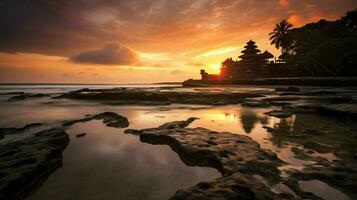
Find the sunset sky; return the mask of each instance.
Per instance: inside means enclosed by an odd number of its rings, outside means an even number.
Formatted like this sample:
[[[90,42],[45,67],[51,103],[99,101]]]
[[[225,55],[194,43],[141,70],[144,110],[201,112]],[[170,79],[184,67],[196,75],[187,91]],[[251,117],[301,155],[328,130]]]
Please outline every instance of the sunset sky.
[[[255,40],[262,51],[267,50],[278,56],[280,52],[270,45],[268,34],[277,22],[286,19],[296,27],[322,19],[338,19],[348,10],[357,8],[357,0],[69,0],[1,0],[0,5],[0,83],[14,82],[59,83],[138,83],[180,81],[191,78],[198,78],[200,68],[212,73],[218,73],[220,63],[227,57],[237,58],[246,42],[250,39]]]

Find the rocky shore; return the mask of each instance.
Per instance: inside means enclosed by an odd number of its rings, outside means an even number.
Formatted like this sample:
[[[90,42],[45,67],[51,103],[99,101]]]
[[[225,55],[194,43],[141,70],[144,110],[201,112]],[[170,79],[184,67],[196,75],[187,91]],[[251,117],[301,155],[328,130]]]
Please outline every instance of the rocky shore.
[[[196,80],[190,79],[183,82],[182,85],[188,87],[202,87],[213,86],[234,85],[278,85],[301,86],[328,86],[332,87],[353,86],[357,86],[357,77],[285,77],[287,78],[281,77],[283,78],[271,78],[249,79],[227,80]]]
[[[51,173],[62,165],[62,151],[65,149],[69,142],[69,137],[63,129],[56,128],[41,131],[36,133],[32,136],[27,138],[0,145],[0,199],[14,199],[22,192]]]
[[[249,98],[264,97],[260,94],[246,93],[241,93],[237,92],[233,93],[208,93],[186,92],[169,92],[152,91],[139,89],[115,88],[113,89],[86,89],[78,90],[63,94],[55,98],[65,98],[72,99],[85,100],[100,101],[115,104],[121,104],[123,105],[128,104],[161,105],[165,105],[174,103],[189,104],[223,105],[241,103],[243,102],[245,98]]]
[[[67,121],[62,124],[62,125],[66,127],[74,125],[74,124],[87,122],[93,120],[102,120],[105,125],[109,127],[122,128],[128,127],[129,126],[129,122],[127,118],[117,114],[118,113],[110,112],[104,112],[99,114],[93,115],[88,115],[81,119]]]
[[[311,112],[327,116],[351,119],[357,121],[357,92],[353,92],[355,89],[333,88],[307,88],[307,89],[296,87],[281,87],[273,88],[269,91],[261,92],[257,91],[247,92],[243,92],[229,91],[229,87],[222,91],[216,91],[210,92],[197,90],[192,92],[180,91],[164,91],[152,89],[152,90],[134,88],[94,89],[83,89],[65,93],[54,98],[62,98],[93,101],[107,103],[113,105],[129,105],[133,104],[142,105],[158,105],[181,104],[221,105],[238,104],[248,107],[259,107],[264,108],[275,107],[270,114],[278,116],[287,117],[297,113],[306,112]]]
[[[278,183],[280,179],[278,167],[283,163],[275,154],[268,150],[261,149],[258,143],[246,136],[223,132],[217,132],[202,128],[186,128],[195,118],[189,118],[188,120],[171,122],[162,125],[156,128],[137,130],[129,129],[124,132],[140,136],[140,141],[151,144],[165,144],[170,146],[180,157],[183,162],[190,166],[212,167],[220,171],[223,177],[210,182],[202,182],[190,188],[178,191],[171,199],[175,200],[192,199],[276,199],[292,199],[293,195],[285,193],[279,194],[271,192],[269,187],[258,180],[254,175],[259,175],[266,178],[269,184],[273,185]]]
[[[357,181],[356,161],[357,149],[349,144],[357,141],[354,126],[348,127],[341,127],[334,124],[314,124],[315,116],[325,117],[334,121],[340,119],[353,122],[357,121],[357,92],[352,88],[332,88],[270,87],[259,90],[238,92],[232,89],[214,90],[199,88],[182,91],[159,89],[118,88],[110,89],[82,89],[62,94],[54,98],[59,100],[64,99],[82,100],[97,102],[104,105],[139,105],[162,106],[153,108],[162,111],[170,108],[164,105],[177,104],[174,108],[186,109],[188,104],[199,104],[211,107],[220,105],[239,104],[245,109],[263,109],[261,120],[265,117],[271,117],[281,122],[272,126],[267,123],[264,127],[271,135],[270,141],[275,145],[296,144],[289,147],[295,158],[303,161],[307,161],[314,164],[304,164],[301,170],[281,170],[287,163],[278,158],[277,154],[269,150],[264,149],[255,141],[249,137],[227,132],[216,132],[203,127],[189,128],[187,127],[198,118],[193,117],[183,121],[168,122],[155,128],[136,129],[127,129],[124,133],[138,136],[141,142],[156,145],[169,145],[186,165],[216,168],[223,176],[211,181],[200,182],[193,186],[179,189],[170,199],[175,200],[220,199],[321,199],[311,192],[303,191],[299,185],[301,181],[319,180],[343,192],[353,199],[357,197],[355,190]],[[69,137],[64,130],[78,123],[88,122],[92,120],[102,120],[103,124],[109,127],[124,128],[130,126],[127,118],[116,113],[101,111],[102,113],[61,121],[62,128],[48,129],[33,134],[29,137],[8,141],[6,137],[22,134],[33,128],[43,128],[41,123],[33,123],[20,127],[0,128],[0,141],[7,141],[0,146],[0,199],[13,199],[35,183],[47,176],[62,165],[62,153],[69,142]],[[338,159],[328,159],[322,156],[326,154],[336,155]],[[86,133],[80,132],[74,136],[79,138],[86,136],[83,140],[87,139]],[[297,116],[298,120],[294,119],[294,127],[290,126],[288,121]]]

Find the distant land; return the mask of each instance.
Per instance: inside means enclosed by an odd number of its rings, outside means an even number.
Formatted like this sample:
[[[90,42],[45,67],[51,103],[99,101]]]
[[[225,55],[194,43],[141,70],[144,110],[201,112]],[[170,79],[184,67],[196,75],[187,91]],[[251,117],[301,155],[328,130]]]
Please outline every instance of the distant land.
[[[157,85],[175,85],[182,84],[182,82],[167,82],[149,83],[31,83],[25,82],[27,83],[0,83],[0,85],[148,85],[152,84]]]

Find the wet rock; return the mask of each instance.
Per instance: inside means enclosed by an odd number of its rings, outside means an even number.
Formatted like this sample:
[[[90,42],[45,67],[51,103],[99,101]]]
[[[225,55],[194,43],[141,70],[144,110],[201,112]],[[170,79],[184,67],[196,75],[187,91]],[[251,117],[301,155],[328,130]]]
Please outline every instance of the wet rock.
[[[124,132],[139,135],[142,142],[153,144],[165,144],[170,146],[179,156],[184,163],[191,166],[213,167],[222,173],[223,177],[211,182],[202,183],[187,189],[178,191],[172,199],[234,199],[255,197],[255,199],[279,199],[280,195],[272,193],[269,188],[257,180],[253,175],[260,175],[267,178],[269,182],[278,182],[280,178],[278,167],[282,162],[277,158],[276,154],[268,150],[261,149],[259,144],[247,136],[233,134],[226,132],[216,132],[201,127],[193,128],[186,128],[195,118],[189,118],[188,120],[171,122],[162,125],[156,128],[151,128],[139,130],[128,129]]]
[[[328,98],[329,102],[333,104],[348,103],[353,102],[353,98],[349,96],[336,96],[334,97],[330,97]]]
[[[315,142],[308,142],[304,144],[304,146],[305,148],[312,149],[319,153],[328,153],[333,151],[333,148],[329,146]]]
[[[192,187],[182,190],[177,191],[173,197],[169,200],[201,200],[206,199],[229,200],[239,199],[272,200],[277,199],[281,200],[286,199],[293,199],[293,196],[285,193],[279,194],[274,193],[265,185],[257,180],[257,179],[238,172],[234,172],[231,176],[219,178],[209,183],[199,183]]]
[[[21,95],[26,93],[23,92],[10,92],[6,93],[0,93],[0,95]]]
[[[262,101],[246,101],[242,103],[242,106],[247,107],[252,107],[265,108],[270,107],[270,104],[266,102]]]
[[[328,105],[318,106],[316,109],[318,113],[327,116],[339,118],[348,119],[355,121],[357,121],[357,104],[337,104],[333,105]]]
[[[79,138],[83,137],[87,134],[85,133],[79,133],[81,134],[77,134],[76,137]]]
[[[300,92],[300,89],[297,87],[278,87],[280,88],[275,88],[275,91],[280,92]]]
[[[47,97],[51,95],[45,94],[22,94],[20,95],[14,96],[9,99],[10,101],[23,100],[27,99],[28,98],[36,98]]]
[[[318,96],[331,95],[335,95],[338,93],[335,91],[319,90],[315,90],[317,91],[309,91],[305,93],[308,95],[315,96],[313,95]]]
[[[307,150],[298,148],[296,147],[292,147],[291,150],[295,155],[294,157],[298,159],[308,161],[312,161],[317,163],[322,166],[328,167],[331,166],[328,160],[322,157],[316,157],[308,154]]]
[[[312,135],[325,135],[325,133],[318,130],[312,129],[304,129],[306,130],[301,130],[300,132],[305,134]]]
[[[169,122],[159,126],[158,128],[161,129],[171,129],[184,128],[186,127],[194,121],[200,118],[192,117],[191,117],[186,120],[180,121]]]
[[[290,102],[278,101],[270,101],[269,103],[274,106],[284,106],[291,105],[291,103]]]
[[[273,116],[279,118],[287,118],[292,116],[294,114],[288,111],[282,110],[274,110],[269,112],[263,113],[269,115],[269,116]]]
[[[0,135],[13,134],[20,133],[29,129],[42,126],[42,124],[40,123],[31,123],[19,128],[12,127],[6,128],[0,128]]]
[[[90,115],[89,115],[84,118],[76,120],[67,121],[63,123],[63,126],[71,126],[77,123],[81,123],[86,122],[93,120],[103,120],[103,122],[106,126],[120,128],[124,128],[129,126],[129,122],[128,122],[127,118],[117,114],[118,113],[110,112],[105,112],[103,113],[97,114],[92,116]]]
[[[296,104],[294,105],[285,105],[281,108],[284,110],[295,113],[315,113],[316,111],[316,107],[317,109],[318,105],[312,104]]]
[[[67,98],[74,99],[97,100],[111,100],[134,101],[139,101],[137,100],[146,101],[166,101],[168,100],[166,96],[155,92],[148,92],[135,89],[136,90],[130,90],[121,88],[107,89],[91,89],[85,88],[87,89],[83,89],[69,92],[61,95],[55,98]]]
[[[357,194],[356,190],[357,186],[357,172],[355,169],[355,165],[351,166],[341,166],[317,167],[313,167],[315,166],[305,168],[303,171],[296,171],[290,175],[287,185],[292,188],[302,197],[308,198],[307,194],[305,192],[305,197],[300,191],[298,180],[319,180],[325,183],[334,188],[339,190],[349,196],[351,200],[357,198]],[[320,199],[318,198],[311,198],[311,193],[309,198],[313,199]]]
[[[281,96],[303,96],[308,95],[304,92],[279,92],[278,95]]]
[[[159,104],[165,105],[173,103],[191,104],[214,105],[222,105],[242,103],[245,98],[250,98],[263,97],[263,95],[250,93],[241,93],[235,92],[231,93],[227,92],[223,93],[207,92],[177,92],[167,91],[165,92],[161,91],[138,89],[126,89],[117,88],[113,89],[85,89],[74,91],[67,93],[61,95],[55,98],[62,98],[79,99],[107,102],[118,104],[140,104],[149,105],[156,104],[161,105]]]
[[[0,145],[0,195],[7,199],[14,199],[23,191],[35,183],[48,175],[62,165],[62,151],[65,149],[69,142],[69,138],[66,132],[62,129],[49,129],[37,133],[30,137],[20,140]]]
[[[281,101],[286,101],[284,102],[293,101],[297,101],[301,99],[301,97],[295,96],[278,96],[276,97],[268,97],[262,98],[262,100],[267,102],[276,101],[274,102]]]

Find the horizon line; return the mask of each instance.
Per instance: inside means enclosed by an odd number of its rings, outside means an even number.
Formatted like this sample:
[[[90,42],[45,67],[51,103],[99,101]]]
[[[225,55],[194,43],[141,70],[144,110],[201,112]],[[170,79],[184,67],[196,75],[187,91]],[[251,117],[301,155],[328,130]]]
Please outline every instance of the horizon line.
[[[153,84],[180,84],[183,82],[176,82],[172,81],[174,82],[163,82],[145,83],[59,83],[61,82],[56,83],[34,82],[35,83],[28,82],[24,82],[6,83],[0,83],[0,85],[136,85]]]

